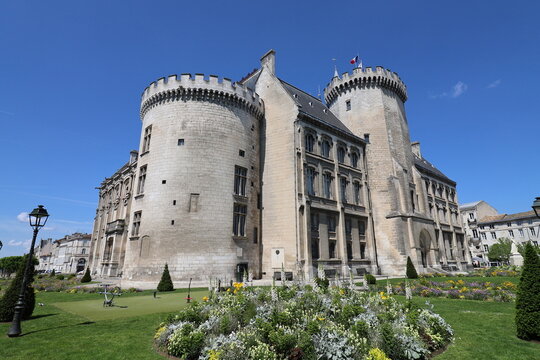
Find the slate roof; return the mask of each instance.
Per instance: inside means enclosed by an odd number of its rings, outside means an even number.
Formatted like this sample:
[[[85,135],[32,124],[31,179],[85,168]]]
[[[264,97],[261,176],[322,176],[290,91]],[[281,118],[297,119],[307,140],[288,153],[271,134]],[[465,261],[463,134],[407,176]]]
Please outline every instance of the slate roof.
[[[307,93],[280,79],[281,82],[286,90],[292,97],[299,108],[300,112],[306,115],[352,136],[356,138],[360,139],[349,130],[330,110],[326,105],[321,102],[321,100]]]
[[[487,216],[483,218],[478,222],[480,223],[484,223],[503,222],[512,220],[528,218],[532,217],[536,217],[536,216],[535,212],[531,210],[532,211],[523,212],[512,214],[504,214],[489,216]]]
[[[417,169],[421,172],[428,173],[426,174],[448,183],[452,185],[452,186],[456,186],[456,182],[452,180],[445,175],[432,164],[424,158],[420,158],[415,155],[414,158],[414,162]]]

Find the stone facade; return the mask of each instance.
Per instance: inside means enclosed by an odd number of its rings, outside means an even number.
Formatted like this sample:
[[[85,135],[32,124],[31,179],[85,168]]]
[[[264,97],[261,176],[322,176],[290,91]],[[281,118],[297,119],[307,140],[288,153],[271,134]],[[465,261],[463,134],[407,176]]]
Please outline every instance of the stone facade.
[[[212,278],[235,279],[247,270],[255,278],[269,278],[280,274],[282,269],[296,277],[312,278],[320,265],[330,274],[366,273],[404,275],[407,255],[411,257],[420,271],[463,270],[471,262],[458,208],[455,184],[417,153],[413,153],[404,107],[407,96],[405,86],[396,74],[380,68],[355,69],[353,73],[335,77],[325,90],[326,104],[278,78],[275,71],[275,52],[269,51],[261,60],[261,67],[237,83],[211,76],[185,74],[159,79],[143,92],[141,106],[142,131],[138,156],[102,184],[94,229],[91,265],[93,273],[101,275],[122,275],[123,286],[157,283],[166,262],[176,282]],[[123,195],[115,189],[128,178],[133,188],[121,210],[110,208]],[[108,237],[107,227],[117,221],[124,221],[113,237]],[[105,266],[104,253],[116,259],[114,272]],[[432,207],[442,208],[441,216],[433,212]]]
[[[499,215],[498,211],[486,202],[481,200],[475,202],[459,205],[466,236],[469,240],[470,251],[472,256],[475,258],[477,263],[488,261],[487,256],[483,242],[482,242],[478,225],[478,221],[488,216],[492,216]]]
[[[35,247],[35,255],[39,262],[36,270],[43,272],[50,272],[54,269],[56,273],[69,273],[74,274],[82,271],[86,269],[88,265],[89,259],[91,240],[91,234],[75,233],[71,235],[67,235],[63,238],[56,240],[49,239],[43,240]]]

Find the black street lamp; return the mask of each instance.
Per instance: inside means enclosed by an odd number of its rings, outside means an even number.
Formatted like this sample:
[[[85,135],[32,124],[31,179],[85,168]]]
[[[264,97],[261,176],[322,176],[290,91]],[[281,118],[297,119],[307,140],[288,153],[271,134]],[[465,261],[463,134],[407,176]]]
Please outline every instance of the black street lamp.
[[[540,197],[536,197],[535,201],[533,202],[532,207],[536,214],[536,216],[540,218]]]
[[[16,302],[13,320],[8,332],[8,337],[18,337],[21,333],[21,328],[20,324],[22,315],[25,305],[25,296],[27,284],[29,277],[29,273],[33,259],[35,243],[39,229],[45,225],[49,216],[48,212],[41,204],[29,214],[29,220],[30,226],[34,229],[33,236],[27,260],[24,273],[21,289],[17,303]]]

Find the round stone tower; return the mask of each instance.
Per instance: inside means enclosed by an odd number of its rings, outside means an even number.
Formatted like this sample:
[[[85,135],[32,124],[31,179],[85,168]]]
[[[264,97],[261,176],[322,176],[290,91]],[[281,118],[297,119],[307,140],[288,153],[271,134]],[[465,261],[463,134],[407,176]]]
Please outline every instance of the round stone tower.
[[[411,214],[414,208],[415,189],[412,176],[413,158],[410,142],[409,131],[404,106],[407,96],[406,87],[397,74],[379,67],[374,70],[368,67],[354,69],[352,74],[346,73],[341,77],[335,76],[324,91],[326,102],[333,113],[356,135],[368,139],[367,154],[367,171],[370,188],[370,196],[373,206],[374,231],[377,244],[378,264],[383,274],[404,274],[406,259],[414,245]]]
[[[127,249],[122,285],[128,286],[159,281],[164,265],[168,265],[173,281],[205,280],[214,277],[227,281],[247,270],[257,276],[260,269],[258,232],[259,216],[257,201],[260,186],[259,175],[259,122],[264,113],[263,103],[255,93],[239,84],[213,76],[183,74],[160,79],[146,88],[142,95],[140,115],[142,122],[142,128],[133,203],[129,221],[130,240]]]

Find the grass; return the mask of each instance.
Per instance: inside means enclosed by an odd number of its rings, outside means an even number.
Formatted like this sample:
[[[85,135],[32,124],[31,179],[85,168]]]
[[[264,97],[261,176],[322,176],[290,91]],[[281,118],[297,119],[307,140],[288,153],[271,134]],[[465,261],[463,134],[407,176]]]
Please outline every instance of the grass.
[[[37,294],[37,302],[45,303],[44,307],[36,306],[33,319],[22,322],[23,336],[10,339],[5,335],[10,324],[0,322],[0,359],[41,359],[45,360],[80,359],[164,359],[155,353],[152,343],[155,330],[170,312],[185,306],[186,290],[177,290],[172,293],[162,293],[158,295],[161,299],[153,299],[152,292],[128,293],[117,299],[117,305],[129,308],[103,308],[101,295],[95,294],[74,294],[41,292]],[[435,298],[429,298],[429,302],[434,305],[434,310],[446,319],[455,330],[455,342],[435,360],[465,359],[501,359],[518,360],[539,359],[540,343],[525,342],[516,338],[514,322],[514,304]],[[192,297],[201,299],[206,293],[203,289],[192,290]],[[412,300],[420,306],[425,306],[426,299],[416,297]]]
[[[463,359],[488,360],[498,359],[503,360],[531,360],[540,358],[540,343],[527,342],[519,339],[515,336],[516,330],[514,322],[515,312],[514,303],[507,303],[487,302],[468,300],[458,300],[438,298],[430,298],[429,302],[434,306],[434,311],[440,314],[453,328],[455,332],[455,341],[445,352],[435,358],[437,360]],[[424,305],[427,299],[415,297],[412,301],[419,305]]]
[[[427,278],[424,280],[435,282],[442,282],[451,280],[456,281],[461,280],[468,283],[471,282],[479,282],[483,283],[486,282],[490,282],[497,285],[503,283],[507,281],[511,282],[517,285],[519,282],[519,277],[506,277],[502,276],[488,277],[480,277],[482,276],[474,277],[459,277],[437,277]],[[417,282],[425,279],[415,279],[397,278],[394,279],[389,279],[388,282],[393,285],[396,284],[401,283],[407,280],[410,282]],[[385,285],[387,280],[383,279],[378,279],[377,282],[378,285]]]

